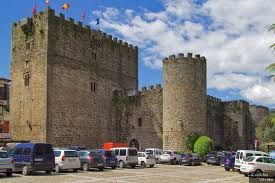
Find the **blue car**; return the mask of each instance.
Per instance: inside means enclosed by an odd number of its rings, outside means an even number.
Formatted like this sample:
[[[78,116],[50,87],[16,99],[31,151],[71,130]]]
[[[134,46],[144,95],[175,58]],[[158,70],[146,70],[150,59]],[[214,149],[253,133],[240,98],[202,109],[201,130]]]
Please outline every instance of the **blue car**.
[[[234,169],[235,155],[231,156],[229,156],[225,158],[224,165],[224,167],[226,171],[230,171],[231,168],[233,170]]]
[[[29,175],[34,172],[37,171],[44,171],[47,173],[45,174],[50,174],[55,165],[55,158],[53,150],[51,144],[39,143],[23,143],[21,144],[15,145],[13,158],[14,162],[14,166],[15,172],[22,172],[23,175]]]
[[[117,159],[113,152],[113,151],[110,150],[96,149],[97,152],[102,155],[103,159],[104,157],[106,167],[112,167],[110,168],[115,169],[117,165],[118,161],[117,163]]]

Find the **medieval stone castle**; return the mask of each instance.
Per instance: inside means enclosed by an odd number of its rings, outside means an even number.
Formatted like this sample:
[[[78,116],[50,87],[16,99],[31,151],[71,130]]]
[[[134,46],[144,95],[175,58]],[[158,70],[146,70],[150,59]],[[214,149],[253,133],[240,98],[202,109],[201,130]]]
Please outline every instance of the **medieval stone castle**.
[[[100,148],[104,142],[123,142],[141,149],[149,147],[155,147],[167,149],[184,150],[186,137],[190,133],[197,133],[210,136],[217,146],[222,146],[228,149],[251,148],[255,134],[255,127],[269,112],[267,107],[251,105],[244,100],[223,102],[219,99],[206,94],[206,58],[199,55],[185,54],[173,55],[163,61],[164,88],[160,85],[144,87],[138,92],[138,48],[100,31],[91,29],[88,25],[83,27],[82,22],[76,22],[70,17],[67,21],[62,13],[56,16],[54,10],[48,8],[34,16],[14,23],[12,27],[11,94],[12,139],[17,140],[27,140],[51,143],[55,146],[82,145],[92,148]]]

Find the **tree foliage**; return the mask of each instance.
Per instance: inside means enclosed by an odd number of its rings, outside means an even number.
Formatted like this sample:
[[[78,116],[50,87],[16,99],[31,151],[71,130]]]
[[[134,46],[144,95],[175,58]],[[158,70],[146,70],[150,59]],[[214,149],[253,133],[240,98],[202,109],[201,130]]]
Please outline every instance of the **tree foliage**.
[[[268,29],[268,31],[273,31],[275,34],[275,24],[272,24]],[[274,49],[275,52],[275,43],[274,43],[269,47],[273,49]]]
[[[201,136],[201,138],[200,136],[196,142],[195,141],[194,148],[194,152],[198,154],[201,159],[204,159],[204,157],[207,153],[213,149],[213,142],[209,137],[205,136]]]
[[[197,141],[200,136],[200,135],[195,133],[191,133],[187,136],[186,143],[185,141],[187,149],[192,152],[194,152],[194,145],[196,141]]]
[[[261,121],[256,129],[256,135],[258,139],[259,139],[262,144],[270,142],[275,142],[275,123],[274,119],[270,116]]]

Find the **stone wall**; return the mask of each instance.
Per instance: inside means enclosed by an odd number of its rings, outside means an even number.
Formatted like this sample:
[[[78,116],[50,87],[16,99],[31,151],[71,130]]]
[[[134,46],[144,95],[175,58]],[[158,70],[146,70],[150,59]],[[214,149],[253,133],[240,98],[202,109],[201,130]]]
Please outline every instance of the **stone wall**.
[[[89,26],[83,27],[81,22],[75,22],[70,17],[68,21],[64,19],[64,15],[60,14],[59,16],[50,16],[49,21],[49,31],[48,42],[49,46],[48,53],[48,62],[47,93],[48,97],[47,114],[47,141],[57,146],[79,145],[83,145],[90,148],[101,148],[104,142],[117,140],[117,124],[112,118],[112,105],[113,91],[118,90],[137,90],[137,48],[112,38],[104,33],[96,30],[91,30]],[[52,15],[55,12],[51,11]]]
[[[224,146],[224,131],[227,129],[224,129],[223,112],[223,106],[221,100],[212,96],[207,96],[207,125],[206,123],[207,129],[207,133],[210,138],[213,139],[214,142],[216,146]]]
[[[136,141],[138,142],[139,148],[141,150],[148,148],[162,148],[162,136],[163,130],[162,126],[163,118],[163,111],[162,113],[163,102],[162,89],[160,85],[156,85],[156,87],[151,86],[147,89],[146,87],[142,87],[142,91],[138,95],[129,97],[128,98],[130,101],[127,109],[123,112],[123,116],[121,122],[121,127],[120,131],[121,141],[127,143],[132,146],[131,142]]]
[[[179,54],[177,58],[173,55],[163,61],[163,67],[164,86],[163,97],[163,148],[165,149],[186,150],[185,144],[186,138],[188,134],[193,132],[201,134],[206,134],[206,59],[196,54],[194,59],[189,52],[185,58],[183,54]]]
[[[12,44],[11,48],[12,52],[11,59],[11,68],[10,72],[11,80],[11,130],[13,140],[21,140],[46,141],[46,110],[47,100],[46,93],[47,87],[46,83],[47,73],[47,42],[48,18],[41,13],[30,18],[24,19],[18,22],[15,22],[12,27]]]

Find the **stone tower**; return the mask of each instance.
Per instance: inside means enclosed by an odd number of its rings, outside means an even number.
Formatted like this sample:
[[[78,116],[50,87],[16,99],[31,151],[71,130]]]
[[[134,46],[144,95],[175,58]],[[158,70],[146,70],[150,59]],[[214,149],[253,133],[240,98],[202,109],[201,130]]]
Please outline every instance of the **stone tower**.
[[[116,141],[119,135],[118,131],[120,127],[113,119],[113,108],[112,104],[113,92],[117,90],[129,91],[133,90],[137,90],[138,76],[138,48],[111,36],[98,30],[94,30],[87,26],[83,26],[82,23],[71,18],[65,19],[63,14],[56,15],[54,10],[47,8],[46,10],[30,17],[14,23],[12,29],[12,50],[11,73],[12,86],[11,92],[12,134],[13,140],[27,140],[45,142],[51,143],[55,146],[83,145],[89,148],[98,148],[102,147],[103,143],[109,141]]]
[[[170,56],[163,61],[163,75],[164,79],[163,98],[163,149],[185,150],[185,141],[188,134],[192,132],[202,134],[206,134],[206,112],[207,108],[206,103],[207,100],[206,95],[206,61],[205,57],[200,57],[200,55],[195,55],[195,58],[192,57],[192,53],[188,53],[186,57],[182,54],[179,54],[177,58],[173,55]]]

